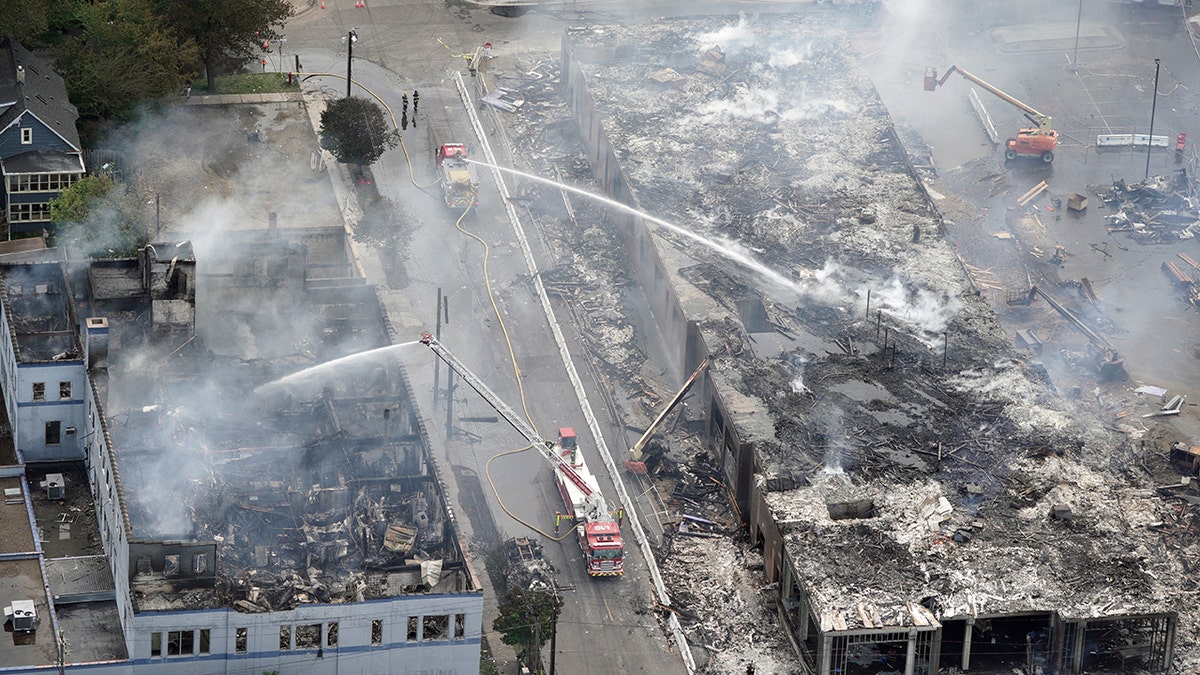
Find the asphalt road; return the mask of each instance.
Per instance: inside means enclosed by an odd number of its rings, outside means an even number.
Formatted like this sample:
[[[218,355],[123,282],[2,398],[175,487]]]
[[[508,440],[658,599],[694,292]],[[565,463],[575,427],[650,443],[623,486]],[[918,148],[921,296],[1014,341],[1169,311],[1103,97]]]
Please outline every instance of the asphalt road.
[[[406,258],[398,261],[363,261],[390,289],[394,323],[400,335],[434,329],[438,288],[448,297],[449,321],[442,328],[443,342],[513,408],[527,413],[542,435],[553,438],[559,426],[574,426],[580,434],[582,449],[611,504],[615,494],[576,403],[544,315],[528,283],[528,274],[494,183],[483,170],[479,207],[460,223],[489,246],[485,262],[484,244],[455,227],[459,214],[445,208],[435,187],[430,130],[442,141],[460,140],[479,150],[451,75],[466,68],[465,55],[487,39],[511,58],[514,48],[537,59],[557,51],[561,21],[533,13],[516,20],[441,2],[373,3],[365,9],[343,0],[320,9],[305,9],[288,24],[286,50],[299,54],[304,72],[345,73],[347,56],[342,38],[352,28],[359,38],[354,46],[353,79],[389,105],[399,119],[403,93],[421,92],[417,123],[402,132],[403,148],[390,151],[371,168],[380,194],[398,204],[415,229]],[[433,401],[433,355],[414,354],[410,372],[438,456],[481,577],[486,577],[481,553],[493,527],[505,536],[528,534],[541,538],[567,592],[557,637],[556,667],[568,673],[681,672],[684,665],[649,608],[652,591],[643,557],[626,531],[626,575],[618,579],[589,579],[573,536],[555,544],[506,513],[500,501],[516,516],[552,535],[556,513],[563,511],[548,462],[533,450],[498,458],[489,464],[495,492],[488,486],[489,459],[527,444],[505,423],[462,421],[496,415],[487,403],[463,385],[454,391],[454,434],[447,444],[445,399]],[[312,79],[305,86],[325,87],[333,96],[344,95],[345,82],[336,78]],[[524,397],[518,389],[505,336],[506,330],[522,374]],[[529,234],[539,265],[550,266],[546,252],[532,229]],[[488,631],[496,602],[490,592],[484,630]],[[512,655],[491,635],[501,661]],[[580,346],[568,327],[564,326],[575,351]],[[440,385],[445,386],[447,368],[440,367]],[[491,304],[494,297],[504,325]]]

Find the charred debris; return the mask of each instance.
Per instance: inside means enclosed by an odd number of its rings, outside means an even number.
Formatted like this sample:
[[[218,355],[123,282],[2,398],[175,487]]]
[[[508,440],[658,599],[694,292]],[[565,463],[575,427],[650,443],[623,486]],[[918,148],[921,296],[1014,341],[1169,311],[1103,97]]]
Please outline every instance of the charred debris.
[[[310,603],[352,602],[435,590],[456,591],[475,586],[427,449],[426,431],[408,396],[410,388],[373,289],[353,280],[345,254],[330,261],[329,248],[339,235],[333,232],[272,230],[227,233],[223,243],[193,252],[190,242],[157,243],[144,249],[138,259],[100,262],[74,272],[75,287],[86,289],[89,315],[110,319],[106,355],[92,371],[108,420],[131,542],[130,581],[137,611],[230,607],[242,612],[279,611]],[[328,367],[317,364],[374,349],[371,357],[346,359]]]
[[[708,247],[666,228],[653,228],[648,277],[565,273],[595,269],[573,260],[550,281],[584,313],[593,296],[634,280],[656,299],[665,281],[668,301],[695,327],[707,354],[723,351],[690,407],[690,425],[666,431],[668,444],[689,447],[648,471],[670,512],[664,549],[675,612],[711,656],[755,653],[754,631],[719,632],[749,606],[767,606],[798,650],[803,671],[828,672],[856,663],[875,672],[958,665],[976,670],[1162,668],[1193,642],[1175,623],[1195,626],[1186,550],[1175,544],[1181,504],[1143,469],[1146,451],[1102,409],[1061,393],[1028,343],[1015,347],[944,235],[946,226],[909,160],[886,111],[843,37],[808,19],[772,17],[770,21],[717,18],[567,30],[562,69],[576,108],[555,99],[545,79],[557,66],[539,63],[504,81],[526,101],[510,122],[528,158],[561,177],[629,190],[627,201],[717,243]],[[761,566],[735,554],[724,567],[699,563],[717,555],[694,548],[739,537],[760,554]],[[793,283],[782,289],[715,249],[723,247],[749,253]],[[1098,385],[1119,356],[1098,346],[1079,372]],[[582,146],[589,156],[613,159],[600,177],[589,176],[568,148]],[[562,216],[542,206],[550,237],[579,240]],[[637,226],[610,227],[631,251],[642,246]],[[731,566],[750,573],[743,585],[718,593]],[[639,396],[649,419],[667,392]],[[564,130],[568,114],[584,128],[583,141]],[[642,379],[622,379],[620,387],[656,388]],[[586,257],[617,260],[598,245]],[[1120,198],[1159,200],[1157,192]],[[1173,209],[1173,192],[1158,207]]]

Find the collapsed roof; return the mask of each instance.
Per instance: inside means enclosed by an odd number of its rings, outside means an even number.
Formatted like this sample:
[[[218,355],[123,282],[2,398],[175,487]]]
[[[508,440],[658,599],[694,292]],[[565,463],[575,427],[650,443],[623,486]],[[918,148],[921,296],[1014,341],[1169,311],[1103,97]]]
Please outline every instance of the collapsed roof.
[[[816,608],[830,628],[928,625],[928,619],[1054,610],[1071,619],[1181,610],[1185,599],[1170,581],[1183,571],[1177,558],[1167,555],[1153,530],[1171,518],[1169,504],[1129,465],[1136,452],[1129,440],[1058,397],[1040,365],[1012,349],[990,306],[973,291],[960,260],[943,236],[943,223],[911,165],[874,87],[855,62],[846,40],[815,19],[773,16],[766,20],[708,18],[658,22],[650,26],[569,28],[565,47],[581,64],[588,92],[640,207],[672,224],[657,228],[662,255],[676,266],[675,286],[689,314],[702,322],[711,347],[730,350],[711,367],[712,378],[742,439],[755,445],[761,491]]]

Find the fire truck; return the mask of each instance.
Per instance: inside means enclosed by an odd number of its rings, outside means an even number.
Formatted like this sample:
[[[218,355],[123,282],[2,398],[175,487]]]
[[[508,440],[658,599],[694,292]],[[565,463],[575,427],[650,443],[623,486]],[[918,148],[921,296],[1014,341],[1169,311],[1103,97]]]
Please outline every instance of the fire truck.
[[[445,204],[449,208],[465,210],[478,204],[478,181],[473,167],[465,160],[468,152],[464,143],[446,143],[437,147],[435,153],[437,167]]]
[[[585,560],[586,571],[592,576],[619,576],[623,574],[623,540],[620,532],[621,508],[611,510],[600,490],[596,476],[591,473],[579,448],[574,428],[560,427],[557,442],[544,439],[533,427],[502,400],[430,333],[423,333],[420,342],[428,346],[464,381],[482,397],[515,429],[550,462],[554,470],[555,483],[567,511],[557,519],[573,521],[576,537]]]

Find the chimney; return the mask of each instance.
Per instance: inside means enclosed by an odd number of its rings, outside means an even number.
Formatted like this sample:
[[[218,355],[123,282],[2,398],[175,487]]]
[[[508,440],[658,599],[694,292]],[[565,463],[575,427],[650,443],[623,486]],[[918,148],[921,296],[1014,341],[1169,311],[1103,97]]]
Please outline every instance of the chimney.
[[[25,80],[25,70],[22,65],[18,65],[16,70],[18,83],[24,84]]]
[[[89,370],[94,368],[99,369],[105,369],[107,364],[109,333],[109,327],[107,319],[103,317],[90,317],[85,320],[84,348],[86,357],[86,366]]]

